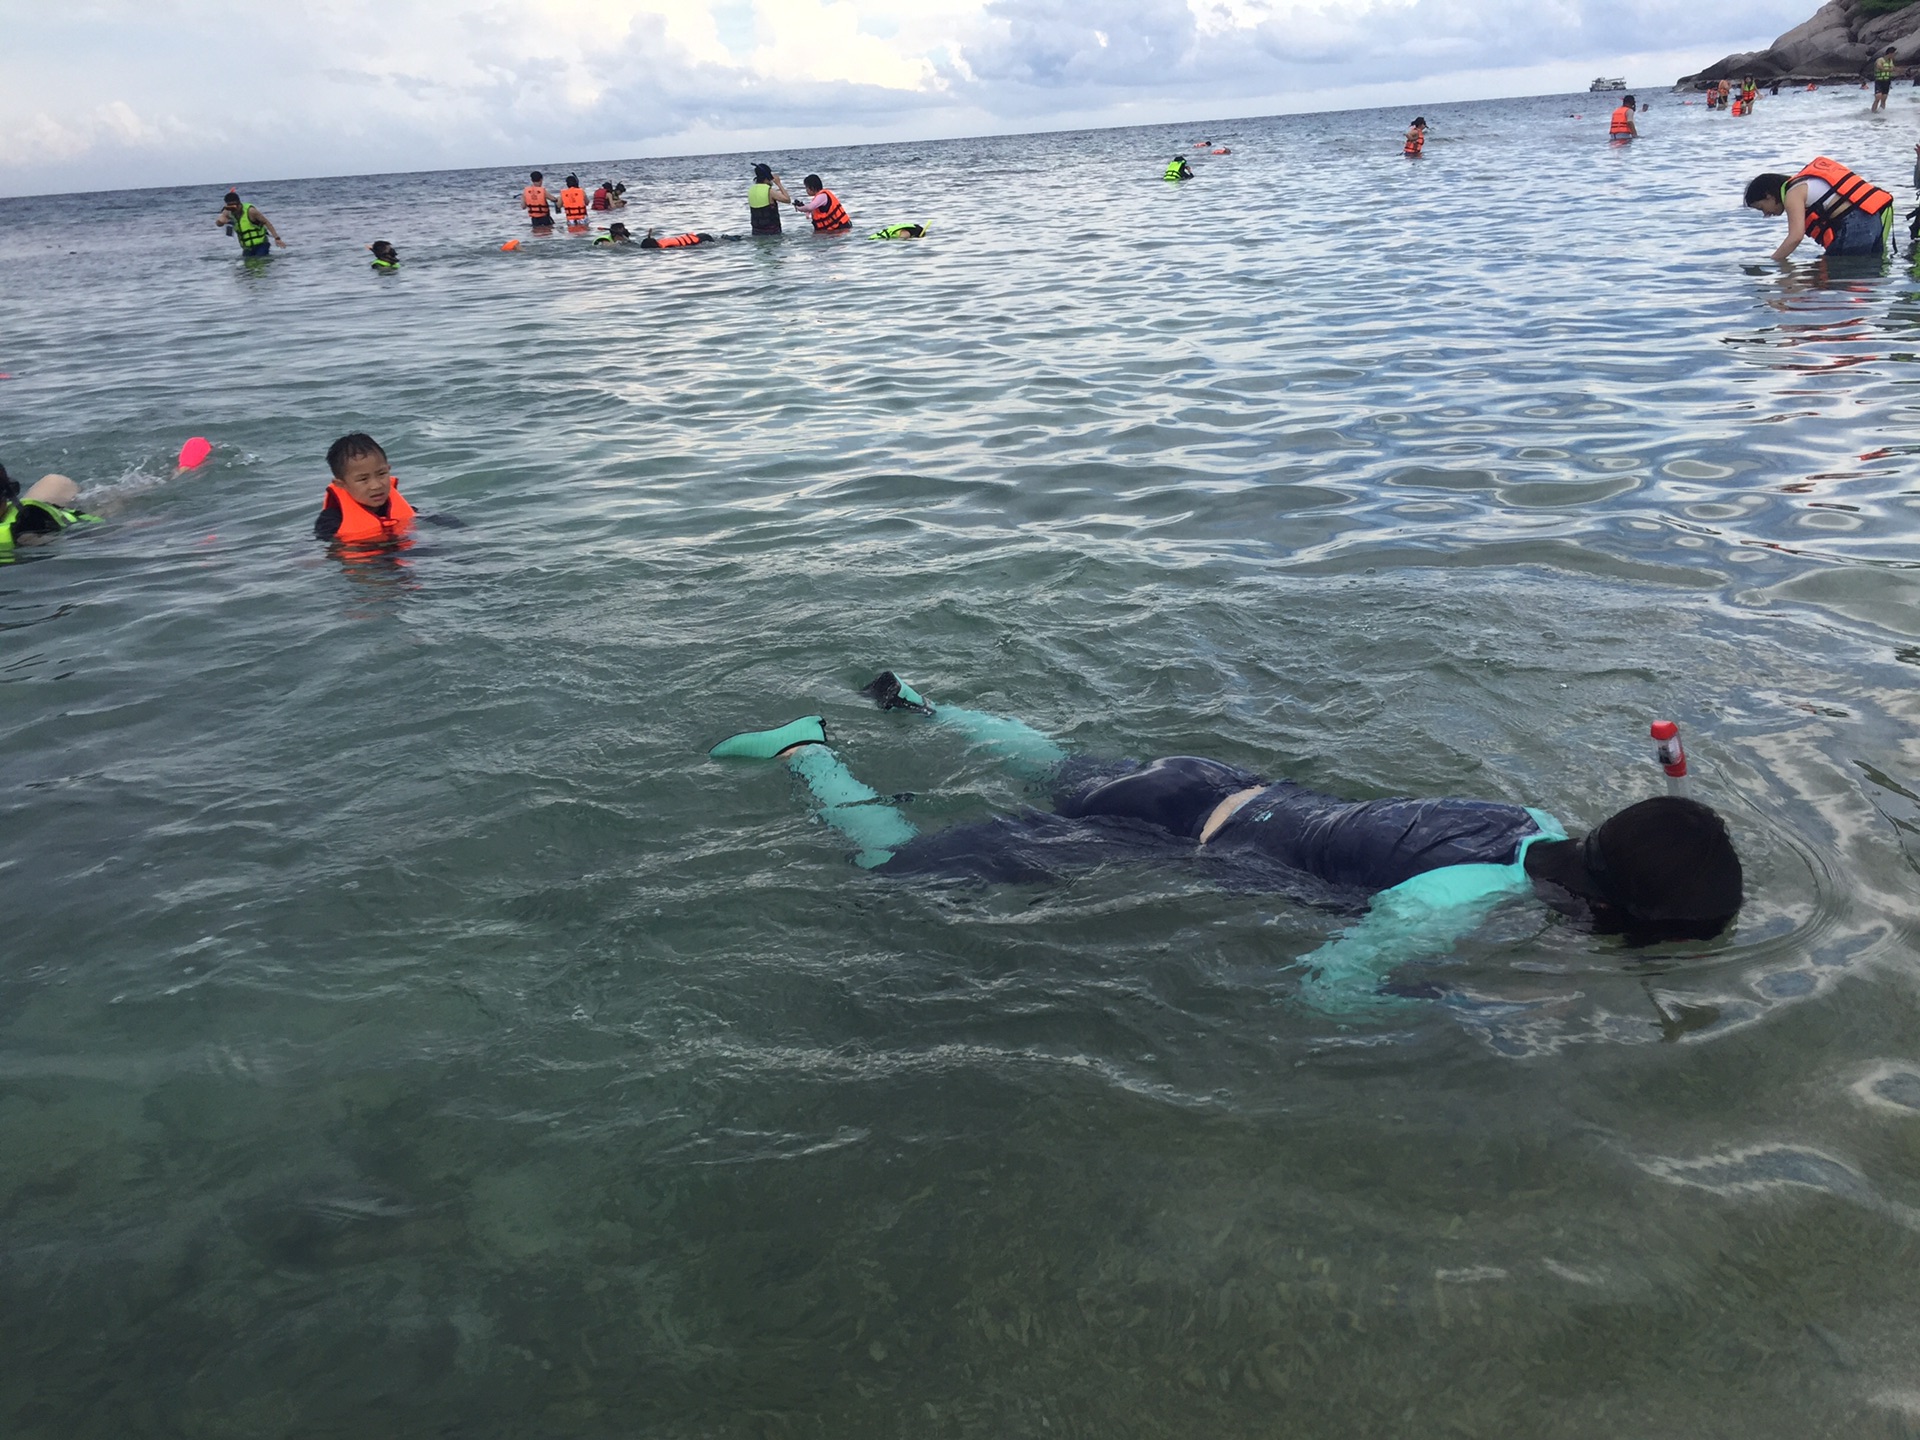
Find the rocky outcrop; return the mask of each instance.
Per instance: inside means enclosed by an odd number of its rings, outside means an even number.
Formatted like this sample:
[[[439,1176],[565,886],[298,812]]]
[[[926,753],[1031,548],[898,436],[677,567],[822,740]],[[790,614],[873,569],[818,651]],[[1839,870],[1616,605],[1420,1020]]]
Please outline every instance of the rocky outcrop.
[[[1872,59],[1893,44],[1896,61],[1903,68],[1920,62],[1920,3],[1877,0],[1828,0],[1812,18],[1782,35],[1766,50],[1732,55],[1679,82],[1675,88],[1693,88],[1721,78],[1791,79],[1795,80],[1858,79],[1870,71]]]

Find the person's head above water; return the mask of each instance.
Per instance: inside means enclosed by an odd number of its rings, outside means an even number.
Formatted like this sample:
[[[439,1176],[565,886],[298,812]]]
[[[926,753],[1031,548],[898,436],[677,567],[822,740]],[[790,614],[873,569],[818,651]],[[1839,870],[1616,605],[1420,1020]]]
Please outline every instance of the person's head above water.
[[[329,447],[326,459],[334,479],[353,500],[366,507],[377,508],[387,503],[393,482],[388,458],[382,446],[365,432],[353,432],[339,438]]]
[[[1410,128],[1426,129],[1428,122],[1422,117],[1417,116],[1411,122]]]
[[[617,241],[625,241],[631,238],[628,226],[623,222],[614,222],[608,226],[608,233],[611,238]]]
[[[542,182],[543,178],[542,172],[535,170],[530,173],[530,179],[532,183],[538,184]]]
[[[1636,97],[1632,94],[1628,94],[1623,97],[1622,106],[1626,108],[1632,108],[1636,107],[1637,103]]]
[[[241,198],[236,190],[230,189],[223,198],[223,208],[231,210],[238,210],[242,204]]]
[[[1743,203],[1746,208],[1752,208],[1767,216],[1779,216],[1785,210],[1783,193],[1791,177],[1780,173],[1766,172],[1754,177],[1747,185]]]
[[[572,188],[578,188],[579,184],[577,175],[569,174],[565,178],[565,186]]]
[[[804,177],[803,184],[809,195],[817,194],[825,188],[821,177],[817,174],[809,174]]]
[[[764,163],[757,163],[753,170],[754,182],[763,184],[771,182],[773,178],[773,172],[770,166]]]
[[[1525,867],[1529,877],[1571,895],[1590,915],[1597,933],[1620,934],[1633,944],[1712,939],[1736,916],[1743,899],[1743,871],[1722,818],[1709,807],[1685,798],[1666,796],[1641,801],[1615,814],[1583,838],[1533,843],[1526,852]]]
[[[393,263],[399,259],[396,248],[388,240],[376,240],[368,248],[377,260]]]
[[[0,512],[4,512],[16,500],[20,493],[19,483],[11,479],[4,465],[0,463]]]

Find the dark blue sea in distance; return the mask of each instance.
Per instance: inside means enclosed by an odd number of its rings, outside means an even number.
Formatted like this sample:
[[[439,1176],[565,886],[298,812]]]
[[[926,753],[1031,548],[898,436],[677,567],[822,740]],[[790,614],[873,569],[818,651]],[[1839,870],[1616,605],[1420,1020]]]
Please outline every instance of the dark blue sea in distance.
[[[736,157],[532,163],[630,183],[632,225],[742,231],[750,161],[827,175],[858,231],[653,254],[524,235],[515,168],[248,185],[291,248],[251,266],[212,224],[222,187],[0,202],[0,458],[20,477],[70,473],[108,520],[0,567],[0,951],[0,1432],[12,1437],[1682,1437],[1910,1436],[1920,1430],[1920,968],[1917,963],[1920,287],[1900,265],[1763,262],[1783,230],[1738,206],[1745,178],[1829,153],[1907,196],[1920,92],[1899,89],[1885,118],[1850,88],[1772,97],[1741,121],[1656,93],[1639,143],[1608,148],[1605,96],[1438,106],[1425,159],[1399,155],[1405,110]],[[891,666],[937,698],[1022,717],[1085,755],[1203,754],[1354,795],[1459,794],[1532,803],[1581,828],[1660,788],[1646,725],[1672,715],[1745,857],[1750,902],[1722,941],[1634,954],[1517,903],[1427,972],[1440,998],[1350,1023],[1302,1007],[1294,968],[1344,917],[1180,868],[1120,863],[1043,886],[926,885],[857,870],[783,767],[707,760],[721,736],[818,711],[853,769],[931,830],[1029,804],[1030,793],[948,732],[874,709],[856,687]],[[381,564],[345,564],[311,539],[329,441],[354,428],[381,438],[414,505],[465,519]],[[1232,147],[1180,187],[1159,179],[1168,156],[1205,136]],[[218,449],[179,479],[170,458],[192,433]],[[918,244],[859,238],[909,219],[933,226]],[[369,271],[373,238],[401,248],[399,275]]]

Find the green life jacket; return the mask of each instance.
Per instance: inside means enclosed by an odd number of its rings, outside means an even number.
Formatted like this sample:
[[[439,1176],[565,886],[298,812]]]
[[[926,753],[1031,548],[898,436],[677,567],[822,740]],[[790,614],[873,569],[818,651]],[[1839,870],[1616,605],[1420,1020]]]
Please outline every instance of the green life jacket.
[[[1168,164],[1163,179],[1170,181],[1176,181],[1183,178],[1183,172],[1186,168],[1186,162],[1182,159],[1176,158]]]
[[[1893,79],[1895,74],[1895,64],[1893,60],[1883,56],[1875,61],[1874,74],[1876,80],[1889,81]]]
[[[266,228],[253,218],[255,213],[250,205],[243,202],[234,221],[234,233],[243,250],[267,244],[269,237]]]
[[[923,237],[928,231],[928,227],[917,223],[900,223],[887,226],[871,235],[870,239],[886,240]]]
[[[371,267],[377,270],[394,271],[398,269],[398,262],[376,259],[371,262]]]
[[[0,515],[0,548],[13,548],[15,541],[15,527],[24,509],[31,507],[46,513],[56,521],[58,528],[63,529],[75,523],[97,521],[100,517],[85,513],[66,509],[38,499],[24,499],[8,507],[4,515]]]
[[[773,203],[771,199],[771,188],[769,184],[761,183],[756,183],[750,186],[749,195],[749,204],[751,209],[764,209]]]

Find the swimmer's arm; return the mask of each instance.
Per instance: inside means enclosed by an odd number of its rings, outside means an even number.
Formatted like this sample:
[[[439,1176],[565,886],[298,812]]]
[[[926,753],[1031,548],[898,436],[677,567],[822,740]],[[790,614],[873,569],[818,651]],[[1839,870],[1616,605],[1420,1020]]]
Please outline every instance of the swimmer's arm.
[[[1402,1008],[1408,1002],[1378,993],[1378,987],[1398,965],[1416,959],[1447,954],[1460,939],[1478,928],[1501,900],[1517,892],[1512,866],[1458,865],[1424,873],[1376,895],[1366,915],[1296,963],[1304,972],[1299,994],[1305,1003],[1326,1015],[1349,1016]]]
[[[792,202],[792,197],[785,188],[783,183],[777,175],[770,184],[770,197],[782,203],[788,203]]]
[[[1787,189],[1784,199],[1785,212],[1788,222],[1788,233],[1771,257],[1775,261],[1783,261],[1788,258],[1804,239],[1806,232],[1806,188],[1804,184]]]
[[[248,209],[256,222],[266,229],[274,243],[282,248],[286,248],[285,243],[268,217],[256,207],[249,205]]]

